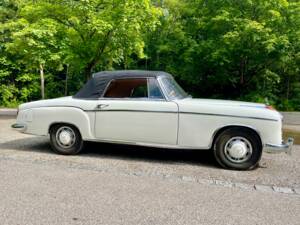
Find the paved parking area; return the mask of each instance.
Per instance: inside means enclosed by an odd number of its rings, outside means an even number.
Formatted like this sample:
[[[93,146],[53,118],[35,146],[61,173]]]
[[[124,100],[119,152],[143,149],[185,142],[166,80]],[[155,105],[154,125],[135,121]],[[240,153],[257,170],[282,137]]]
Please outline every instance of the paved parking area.
[[[277,155],[264,154],[261,164],[255,171],[236,171],[224,170],[218,167],[209,151],[202,151],[170,150],[92,143],[87,144],[82,154],[75,156],[63,156],[52,153],[47,137],[40,137],[21,134],[10,129],[14,119],[9,117],[0,117],[0,224],[284,224],[300,224],[300,146],[296,146],[292,156],[283,154]]]

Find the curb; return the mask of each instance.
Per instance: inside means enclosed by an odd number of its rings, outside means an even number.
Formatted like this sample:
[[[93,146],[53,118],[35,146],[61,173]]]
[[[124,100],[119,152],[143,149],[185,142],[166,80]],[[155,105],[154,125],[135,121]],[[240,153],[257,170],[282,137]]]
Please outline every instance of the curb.
[[[133,170],[129,169],[121,170],[112,166],[99,165],[97,166],[90,165],[77,162],[58,164],[51,160],[46,160],[40,159],[36,160],[28,159],[24,160],[20,159],[16,159],[7,155],[0,156],[0,161],[8,160],[13,161],[31,163],[40,165],[44,163],[50,163],[46,165],[54,165],[69,169],[94,171],[96,172],[114,174],[128,176],[139,178],[155,178],[167,181],[179,183],[191,183],[201,185],[214,186],[227,188],[234,189],[238,189],[247,191],[267,193],[274,194],[280,194],[293,197],[300,198],[300,190],[299,186],[279,186],[272,184],[260,184],[252,183],[236,182],[228,180],[220,180],[212,178],[205,179],[200,177],[185,175],[181,175],[172,173],[164,172],[160,172],[149,170],[139,170],[141,169]]]
[[[283,116],[283,123],[286,125],[300,125],[300,112],[280,112]]]
[[[13,108],[14,109],[7,108],[3,108],[1,109],[0,110],[0,116],[16,116],[17,114],[17,109]]]

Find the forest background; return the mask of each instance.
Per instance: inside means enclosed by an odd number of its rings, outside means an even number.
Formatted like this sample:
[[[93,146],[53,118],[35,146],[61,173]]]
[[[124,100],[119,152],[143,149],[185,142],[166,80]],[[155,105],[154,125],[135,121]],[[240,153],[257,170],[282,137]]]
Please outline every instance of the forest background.
[[[14,107],[23,102],[75,94],[91,75],[96,71],[127,69],[160,70],[170,72],[186,91],[194,97],[241,100],[268,103],[283,111],[300,111],[300,0],[151,0],[0,0],[0,107]]]

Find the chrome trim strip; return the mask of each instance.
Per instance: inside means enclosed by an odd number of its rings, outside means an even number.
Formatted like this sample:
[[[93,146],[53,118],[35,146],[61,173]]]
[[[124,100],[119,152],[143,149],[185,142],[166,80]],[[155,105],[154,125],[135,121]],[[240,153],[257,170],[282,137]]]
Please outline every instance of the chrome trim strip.
[[[203,113],[187,112],[183,111],[179,111],[180,114],[190,114],[199,115],[212,116],[229,117],[239,118],[248,119],[266,120],[269,121],[275,121],[277,122],[278,120],[266,118],[255,117],[243,116],[232,115],[222,114]],[[119,111],[130,112],[149,112],[166,113],[177,113],[179,112],[171,111],[153,111],[143,110],[139,110],[131,109],[133,110],[127,109],[106,109],[100,111],[116,111],[121,112]],[[84,110],[87,111],[91,111],[89,110]]]
[[[97,112],[114,111],[135,112],[147,112],[168,113],[179,113],[176,111],[162,111],[140,110],[134,110],[118,109],[98,109],[84,110],[84,109],[77,106],[58,105],[56,106],[45,106],[33,107],[30,109],[46,108],[61,107],[74,108],[79,109],[85,112]]]
[[[80,109],[84,111],[85,112],[96,112],[103,111],[101,112],[108,111],[122,111],[131,112],[129,111],[136,112],[143,112],[170,113],[177,113],[179,112],[171,111],[155,111],[139,110],[115,109],[97,110],[94,109],[90,110],[84,110],[84,109],[77,106],[63,105],[59,105],[55,106],[46,106],[32,107],[32,109],[35,108],[39,108],[58,107],[68,107]],[[179,111],[180,114],[189,114],[200,115],[211,116],[230,117],[238,118],[251,119],[264,120],[277,122],[278,120],[273,119],[256,117],[242,116],[233,115],[221,114],[205,113],[189,112],[183,111]]]
[[[59,107],[74,108],[79,109],[83,111],[97,111],[95,110],[85,110],[82,108],[77,106],[65,105],[53,105],[51,106],[36,106],[29,108],[23,109],[26,110],[32,109],[47,108]]]
[[[276,121],[276,122],[279,120],[274,119],[264,118],[256,117],[246,116],[230,115],[226,114],[222,114],[206,113],[202,113],[190,112],[180,111],[180,113],[185,114],[193,114],[198,115],[196,114],[202,115],[213,116],[230,117],[240,118],[249,119],[256,119],[261,120]]]
[[[176,114],[179,112],[175,111],[160,111],[156,110],[158,111],[152,110],[134,110],[118,109],[102,109],[100,110],[96,110],[98,113],[98,111],[103,112],[135,112],[150,113],[176,113]]]
[[[149,101],[162,102],[166,102],[166,99],[162,99],[150,98],[146,97],[148,98],[144,97],[146,98],[130,98],[126,97],[122,98],[117,98],[106,97],[102,98],[94,99],[96,100],[101,100],[105,101],[109,100],[116,101],[114,100],[129,101]]]

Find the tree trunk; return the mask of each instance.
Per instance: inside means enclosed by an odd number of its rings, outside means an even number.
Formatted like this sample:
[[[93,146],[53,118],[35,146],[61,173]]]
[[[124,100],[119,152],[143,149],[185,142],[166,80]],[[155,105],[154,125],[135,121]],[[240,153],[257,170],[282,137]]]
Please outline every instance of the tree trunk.
[[[84,74],[86,78],[86,81],[90,79],[91,78],[92,70],[94,66],[90,64],[88,64],[84,70]]]
[[[124,68],[126,71],[128,67],[127,63],[128,65],[127,54],[125,54],[124,61]]]
[[[44,69],[42,64],[39,65],[40,69],[40,75],[41,89],[41,96],[43,100],[45,98],[45,94],[44,79]]]
[[[241,87],[242,86],[244,85],[244,70],[245,62],[243,58],[240,60],[240,68],[239,72],[240,76],[240,83],[239,81]]]
[[[94,57],[93,58],[87,65],[84,70],[84,73],[87,80],[91,78],[92,72],[95,66],[99,63],[103,53],[105,49],[108,44],[113,32],[111,31],[113,30],[109,30],[105,36],[104,40],[98,44],[100,45],[99,46]]]
[[[289,100],[290,84],[290,76],[288,76],[287,83],[286,97],[287,100]]]
[[[69,95],[68,94],[68,77],[69,65],[67,64],[66,72],[65,83],[65,96]]]

